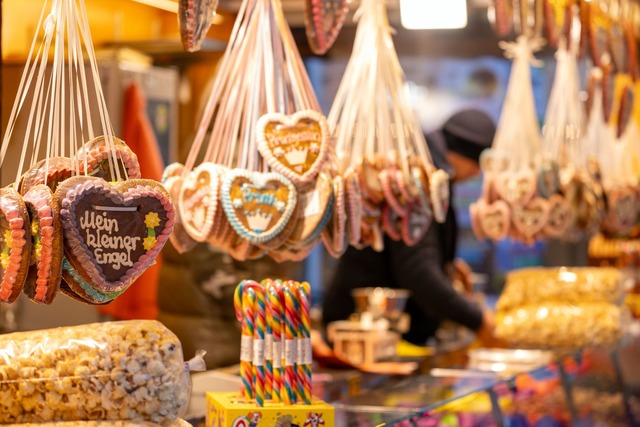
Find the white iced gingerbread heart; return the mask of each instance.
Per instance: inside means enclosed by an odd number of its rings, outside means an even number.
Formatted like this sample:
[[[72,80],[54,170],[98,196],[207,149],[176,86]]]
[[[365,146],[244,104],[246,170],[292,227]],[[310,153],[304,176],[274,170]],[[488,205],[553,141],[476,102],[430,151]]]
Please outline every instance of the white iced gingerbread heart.
[[[480,200],[476,204],[479,227],[487,237],[497,241],[505,238],[509,234],[511,223],[511,211],[509,206],[504,201],[499,200],[487,205],[484,201]]]
[[[256,244],[266,243],[275,238],[285,229],[295,212],[297,203],[297,190],[293,183],[283,175],[276,173],[265,173],[255,172],[239,169],[234,169],[226,173],[222,183],[221,195],[224,211],[231,226],[240,237]]]
[[[537,190],[536,177],[533,172],[523,172],[519,173],[507,172],[503,172],[497,176],[494,182],[494,186],[499,196],[505,201],[511,205],[524,206],[535,196]]]
[[[193,170],[187,174],[183,181],[179,195],[178,205],[181,223],[186,231],[195,241],[202,242],[206,241],[211,234],[214,223],[214,217],[217,207],[220,191],[220,173],[219,166],[210,162],[206,162],[201,164]]]
[[[300,204],[300,212],[294,229],[287,242],[291,247],[298,247],[303,246],[317,238],[330,220],[334,204],[333,184],[328,175],[321,173],[313,186],[307,187],[305,191],[299,191],[298,203]]]
[[[546,226],[549,216],[549,203],[544,199],[538,197],[532,200],[524,206],[513,206],[513,219],[514,227],[524,236],[529,239],[530,239],[537,235]]]
[[[264,115],[258,120],[257,127],[258,149],[268,164],[276,171],[287,177],[297,185],[308,183],[315,178],[320,171],[325,161],[329,150],[328,127],[325,116],[313,110],[304,110],[291,115],[272,113]]]

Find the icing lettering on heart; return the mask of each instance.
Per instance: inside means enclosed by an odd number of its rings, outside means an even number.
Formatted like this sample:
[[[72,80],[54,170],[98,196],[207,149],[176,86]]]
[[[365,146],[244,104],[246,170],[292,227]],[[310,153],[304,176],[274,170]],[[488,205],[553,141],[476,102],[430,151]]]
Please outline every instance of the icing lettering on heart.
[[[220,177],[221,172],[215,164],[206,162],[200,165],[186,176],[182,185],[178,204],[181,222],[185,229],[193,239],[199,242],[204,242],[209,238],[212,230],[214,217],[217,207],[219,197]]]
[[[12,186],[4,188],[0,188],[0,302],[12,302],[16,300],[23,288],[27,275],[30,260],[31,244],[29,214],[21,196]]]
[[[73,177],[61,183],[56,192],[56,197],[59,201],[65,240],[64,244],[65,254],[69,262],[82,278],[93,285],[100,292],[113,293],[127,288],[152,264],[171,233],[174,224],[175,210],[169,195],[159,183],[149,180],[129,180],[114,186],[101,179],[88,177]]]
[[[296,210],[297,202],[297,191],[293,183],[281,174],[252,172],[239,169],[234,169],[225,174],[223,181],[221,195],[224,209],[230,224],[239,236],[253,243],[265,243],[275,238],[285,229]]]
[[[320,171],[329,151],[328,128],[325,116],[313,110],[304,110],[289,116],[275,113],[263,115],[258,121],[257,127],[258,143],[258,150],[270,166],[276,171],[282,174],[298,185],[308,183],[315,178]]]

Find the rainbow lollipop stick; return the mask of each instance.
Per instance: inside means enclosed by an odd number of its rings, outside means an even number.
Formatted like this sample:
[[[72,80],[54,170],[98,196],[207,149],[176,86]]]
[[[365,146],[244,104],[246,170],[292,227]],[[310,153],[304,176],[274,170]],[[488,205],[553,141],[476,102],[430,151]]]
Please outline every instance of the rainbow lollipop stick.
[[[296,320],[295,303],[295,290],[291,289],[289,284],[284,284],[282,288],[284,303],[284,311],[285,315],[284,322],[285,347],[284,356],[285,375],[284,382],[286,392],[283,395],[284,403],[289,406],[296,401],[296,391],[297,385],[295,367],[295,361],[296,351],[295,346],[296,328],[295,324]]]
[[[273,375],[272,398],[274,402],[282,402],[282,392],[283,381],[282,346],[282,322],[284,317],[282,307],[280,300],[280,294],[275,283],[271,282],[267,285],[268,319],[273,337],[272,355],[273,363]]]
[[[265,316],[266,306],[264,289],[260,288],[255,290],[251,288],[246,291],[250,294],[255,293],[255,319],[254,338],[253,363],[255,378],[255,396],[256,402],[259,407],[263,407],[265,399],[265,339],[266,321]]]
[[[310,315],[310,285],[306,282],[298,285],[299,307],[299,316],[300,320],[299,327],[299,337],[301,337],[298,346],[298,373],[302,383],[303,397],[305,404],[311,404],[311,382],[312,360],[310,337],[311,326]]]
[[[266,324],[265,347],[265,398],[268,400],[273,398],[273,311],[271,305],[271,300],[269,296],[268,289],[272,283],[272,279],[264,279],[261,283],[265,293],[266,311]]]
[[[253,367],[252,368],[253,349],[252,344],[255,326],[255,293],[248,288],[247,292],[243,292],[241,296],[243,317],[242,324],[241,365],[241,375],[243,386],[244,396],[248,398],[254,398]]]

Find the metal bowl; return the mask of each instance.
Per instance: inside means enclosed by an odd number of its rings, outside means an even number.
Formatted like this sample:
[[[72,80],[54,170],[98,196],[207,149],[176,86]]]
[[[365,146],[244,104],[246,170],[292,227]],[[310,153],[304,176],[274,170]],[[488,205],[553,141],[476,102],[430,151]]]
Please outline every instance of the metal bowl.
[[[365,312],[370,312],[375,318],[379,318],[383,317],[392,320],[399,319],[403,312],[410,294],[409,290],[399,289],[395,289],[379,287],[371,287],[367,288],[360,288],[354,289],[351,293],[355,301],[356,311],[359,315]]]

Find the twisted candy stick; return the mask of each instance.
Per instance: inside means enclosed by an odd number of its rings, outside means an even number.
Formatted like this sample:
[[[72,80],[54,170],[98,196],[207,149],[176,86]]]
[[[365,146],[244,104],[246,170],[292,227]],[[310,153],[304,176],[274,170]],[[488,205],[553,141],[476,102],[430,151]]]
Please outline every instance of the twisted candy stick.
[[[295,345],[296,329],[295,294],[295,290],[291,289],[290,284],[286,283],[282,288],[284,303],[284,311],[285,315],[284,319],[285,333],[285,348],[283,361],[285,366],[285,393],[283,393],[284,403],[289,406],[296,401],[296,393],[297,383],[295,369]]]
[[[265,293],[263,288],[255,289],[250,287],[248,290],[250,296],[253,292],[255,295],[255,317],[254,340],[253,362],[255,383],[255,398],[259,407],[263,407],[265,398],[265,369],[264,365],[265,359],[265,331],[266,327],[265,316],[265,311],[266,307],[265,300]]]
[[[270,279],[264,279],[261,283],[265,293],[266,313],[265,311],[266,321],[265,350],[265,398],[268,400],[273,398],[273,311],[271,305],[271,300],[267,289],[272,285],[273,281]]]
[[[237,320],[241,322],[242,328],[241,344],[240,365],[241,376],[243,384],[244,395],[248,398],[253,398],[253,372],[252,362],[253,360],[252,349],[254,331],[253,326],[253,317],[249,326],[248,319],[245,312],[251,308],[253,314],[253,303],[248,301],[245,305],[245,288],[254,288],[259,287],[259,283],[248,280],[244,280],[236,288],[234,295],[234,307]]]
[[[252,362],[253,350],[251,340],[254,334],[255,326],[255,292],[250,287],[247,291],[242,293],[243,328],[243,334],[242,338],[245,342],[241,350],[245,352],[241,356],[241,376],[243,384],[245,397],[250,398],[254,398],[254,387]]]
[[[310,285],[306,282],[298,284],[299,306],[299,315],[300,319],[299,328],[299,335],[301,339],[298,344],[298,373],[302,381],[303,397],[305,404],[311,404],[311,374],[312,366],[310,342],[311,321],[310,320]]]
[[[294,346],[293,350],[294,366],[294,379],[295,383],[292,384],[296,397],[296,403],[302,401],[304,394],[302,378],[304,376],[300,351],[301,347],[300,346],[302,340],[300,320],[300,303],[298,289],[299,283],[292,280],[287,282],[292,292],[295,317],[294,318]]]
[[[282,394],[281,392],[283,383],[282,352],[282,339],[281,335],[283,315],[282,306],[280,299],[279,286],[270,279],[266,284],[267,300],[267,306],[268,312],[267,316],[269,328],[272,333],[273,343],[271,348],[272,352],[272,389],[272,400],[277,403],[282,402]],[[267,359],[267,369],[269,369],[269,359]]]

